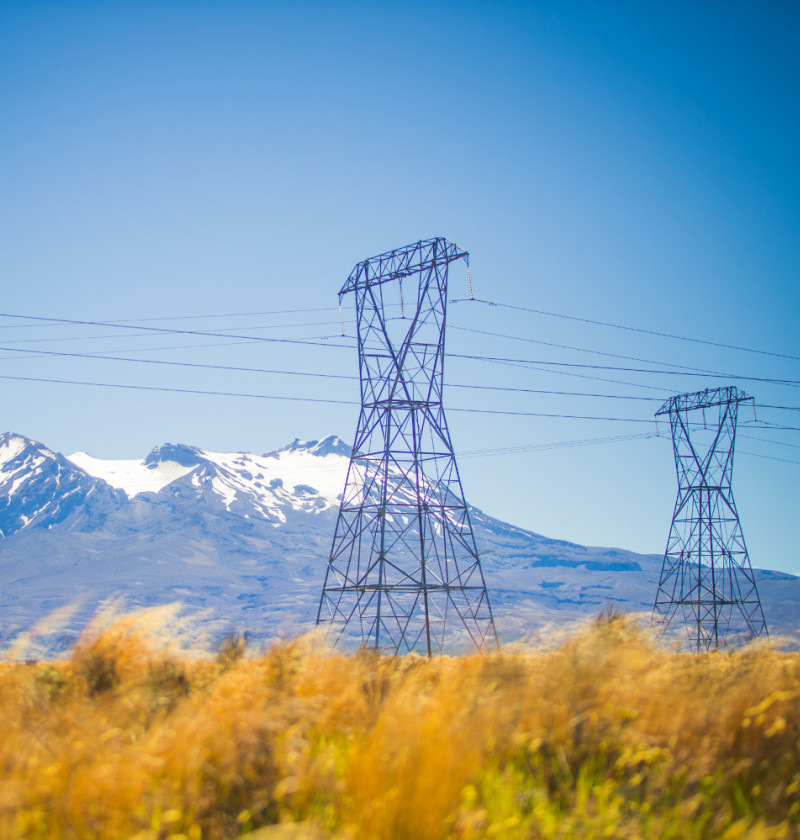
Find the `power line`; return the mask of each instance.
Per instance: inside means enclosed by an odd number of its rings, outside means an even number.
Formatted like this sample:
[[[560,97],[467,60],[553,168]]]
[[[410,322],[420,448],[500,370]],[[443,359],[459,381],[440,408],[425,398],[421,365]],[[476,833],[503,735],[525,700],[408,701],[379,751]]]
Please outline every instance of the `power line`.
[[[551,367],[603,370],[656,375],[707,377],[721,377],[796,387],[800,384],[799,380],[780,379],[731,374],[721,372],[707,373],[678,370],[658,370],[627,367],[551,361],[518,359],[470,354],[448,354],[453,358],[519,365],[535,365]],[[134,326],[130,324],[129,329],[164,334],[192,335],[221,338],[245,339],[249,341],[312,346],[348,348],[347,344],[332,344],[327,341],[267,337],[261,336],[244,336],[226,333],[192,330],[180,330],[156,327]],[[0,313],[0,317],[11,317],[39,321],[54,321],[62,323],[96,326],[113,326],[107,322],[70,319],[58,319],[27,315]],[[351,341],[353,337],[343,336]],[[335,335],[336,339],[343,337]]]
[[[0,361],[12,359],[29,359],[48,356],[124,362],[146,364],[253,373],[299,376],[356,381],[359,377],[354,376],[314,372],[256,368],[230,365],[222,365],[165,360],[145,359],[106,355],[99,352],[79,353],[63,351],[29,350],[0,346],[0,351],[7,352],[33,354],[33,355],[0,357]],[[447,388],[500,391],[501,392],[611,399],[663,402],[663,397],[649,397],[632,395],[604,394],[555,390],[516,388],[499,386],[477,385],[469,383],[446,383]]]
[[[738,454],[747,456],[760,458],[792,464],[800,464],[800,461],[773,456],[761,453],[756,453],[740,450]]]
[[[252,324],[245,326],[231,326],[222,329],[235,333],[247,330],[271,330],[318,326],[339,327],[339,321],[315,321],[313,322],[289,323]],[[178,330],[170,328],[149,328],[121,322],[97,323],[101,326],[105,326],[145,331],[147,333],[154,331],[164,334],[183,333],[204,335],[201,331]],[[84,336],[61,336],[53,338],[34,338],[10,340],[6,343],[33,343],[41,341],[76,340],[82,340]],[[32,329],[50,326],[66,326],[62,324],[36,324],[34,325],[17,325],[21,328]],[[130,332],[109,336],[100,336],[101,338],[130,337]],[[13,325],[0,326],[0,330],[12,329]],[[94,338],[98,336],[87,336],[84,338]],[[216,335],[220,333],[214,332],[210,335]],[[83,325],[81,322],[74,325]]]
[[[745,421],[739,424],[749,428],[755,428],[767,431],[800,431],[800,427],[794,427],[776,424],[761,420],[757,420],[755,421]]]
[[[541,315],[569,320],[660,337],[712,346],[791,360],[800,361],[800,357],[786,354],[695,338],[660,332],[643,328],[617,324],[560,313],[551,312],[532,308],[479,299],[466,298],[452,300],[451,303],[474,302],[496,307],[528,312]]]
[[[203,315],[160,316],[134,319],[116,319],[107,323],[128,323],[183,320],[195,320],[215,318],[242,317],[256,317],[289,314],[302,314],[322,312],[336,313],[336,307],[330,307],[300,308],[279,310],[257,311],[229,313],[219,313]]]
[[[251,398],[286,401],[309,402],[348,405],[358,405],[359,403],[352,401],[310,397],[274,395],[194,389],[186,389],[162,386],[137,385],[122,383],[112,383],[32,377],[27,377],[7,375],[0,375],[0,379],[20,381],[112,388],[119,389],[201,395]]]
[[[554,395],[576,397],[585,397],[639,401],[646,401],[663,402],[665,397],[653,397],[633,395],[604,394],[555,390],[516,388],[507,387],[453,383],[446,383],[444,387],[478,390],[482,390],[543,395]]]
[[[13,357],[2,357],[0,360],[22,358],[38,358],[42,356],[49,356],[125,362],[166,366],[171,366],[239,372],[298,376],[345,380],[358,380],[356,376],[334,374],[273,369],[252,368],[240,366],[222,365],[165,360],[144,359],[116,356],[102,355],[98,353],[74,353],[63,351],[31,350],[22,350],[0,346],[0,351],[37,354],[35,356]]]
[[[124,351],[115,350],[107,351],[94,351],[84,354],[74,354],[75,356],[100,357],[100,353],[111,352],[142,352],[226,347],[247,345],[253,340],[244,336],[237,341],[196,344],[173,345],[145,348],[129,348]],[[622,385],[630,387],[659,391],[663,393],[663,387],[624,381],[566,371],[555,371],[558,375]],[[129,337],[129,333],[120,334],[40,339],[29,339],[6,341],[6,344],[20,344],[71,341],[82,341],[104,339],[124,338]],[[536,362],[520,362],[497,360],[497,364],[505,364],[509,366],[551,373],[555,372],[536,367]],[[349,345],[331,345],[326,342],[321,345],[327,347],[331,346],[349,349]],[[6,352],[21,352],[18,348],[6,347]],[[42,353],[46,351],[31,349],[30,353]],[[164,334],[170,334],[170,330],[164,330]],[[62,355],[70,355],[63,351]],[[352,339],[349,335],[344,337]],[[485,359],[489,361],[496,361],[491,359]]]
[[[325,312],[336,313],[336,307],[321,307],[317,308],[308,308],[262,311],[230,313],[218,313],[206,315],[157,316],[133,319],[103,319],[104,324],[132,324],[144,322],[191,320],[201,320],[215,318],[252,317],[269,316],[274,315]],[[44,319],[51,322],[39,326],[59,326],[61,322],[57,319]],[[2,329],[14,329],[27,328],[27,325],[2,325]]]
[[[638,433],[565,441],[561,441],[537,444],[533,444],[477,450],[469,450],[459,454],[459,458],[466,457],[477,457],[503,455],[523,454],[531,452],[548,451],[563,448],[569,448],[582,446],[649,439],[659,436],[652,432],[650,433]]]
[[[459,458],[492,457],[533,453],[551,451],[560,449],[625,442],[636,440],[648,440],[660,437],[666,441],[666,437],[653,433],[633,433],[631,434],[583,439],[489,449],[469,450],[459,454]],[[800,464],[799,461],[764,454],[740,450],[738,454],[758,458],[763,458],[793,464]]]
[[[38,377],[28,377],[8,375],[0,375],[0,379],[9,380],[97,387],[186,394],[235,397],[349,405],[360,405],[354,401],[298,396],[286,396],[240,392],[233,392],[198,389],[188,389],[160,386],[135,385],[123,383],[94,382],[81,380],[66,380]],[[652,421],[635,418],[607,417],[550,413],[506,411],[487,409],[464,408],[450,408],[449,411],[468,413],[480,413],[511,416],[521,416],[566,419],[599,420],[618,422],[648,423]]]
[[[679,370],[659,370],[616,366],[598,365],[540,360],[530,360],[483,356],[470,354],[450,353],[449,357],[481,361],[504,363],[510,363],[516,365],[539,365],[585,369],[640,373],[655,375],[688,376],[707,378],[718,377],[782,385],[793,387],[800,386],[800,380],[781,379],[732,374],[728,373],[697,373]]]
[[[142,338],[149,338],[150,334],[131,335],[130,331],[125,333],[119,333],[99,335],[60,336],[56,337],[28,339],[5,339],[5,344],[33,344],[81,341],[92,341],[123,338],[129,339]],[[251,342],[242,340],[235,343],[242,344],[248,344]],[[221,343],[213,346],[227,346]],[[168,334],[167,330],[164,335]]]
[[[739,434],[739,437],[770,444],[793,448],[800,448],[800,444],[795,444],[784,441],[776,441],[745,434]]]
[[[798,381],[734,375],[730,374],[660,370],[537,360],[514,359],[466,354],[451,354],[455,358],[511,364],[517,366],[538,366],[616,371],[660,375],[724,376],[730,378],[793,386],[800,385]],[[53,351],[31,350],[38,355],[63,356],[212,369],[261,373],[307,376],[336,379],[355,379],[355,377],[340,375],[169,361],[136,359],[102,355],[98,353],[83,354]],[[138,386],[115,383],[99,383],[71,380],[5,376],[1,378],[68,384],[213,395],[353,404],[346,401],[335,401],[316,398],[292,397],[280,397],[272,395],[235,393],[196,389],[181,389],[151,386]],[[129,326],[130,329],[161,334],[181,334],[275,343],[303,344],[330,347],[347,347],[323,342],[253,336],[244,336],[194,330],[178,330],[155,327]],[[650,422],[636,418],[603,417],[586,415],[460,408],[450,410],[474,413],[487,413],[511,416],[549,417],[567,419],[604,420],[614,422]],[[456,383],[447,387],[452,387],[571,396],[589,396],[599,398],[639,400],[655,400],[655,398],[536,389],[517,389]],[[6,313],[5,317],[23,318],[28,320],[96,326],[111,326],[111,322],[44,318],[40,316],[14,315]],[[788,406],[761,406],[767,408],[796,411],[800,408]],[[760,428],[794,430],[794,428],[768,424]],[[1,349],[7,352],[25,352],[16,348],[6,347]],[[572,376],[568,371],[557,371]],[[637,383],[618,383],[629,385]]]
[[[524,359],[495,356],[487,356],[475,354],[448,353],[448,358],[452,359],[456,358],[470,360],[529,367],[534,366],[561,367],[595,370],[601,370],[671,376],[689,376],[707,378],[716,378],[720,377],[796,387],[800,386],[800,380],[761,377],[717,371],[703,372],[697,369],[673,370],[654,369],[557,361],[538,359]],[[379,352],[380,348],[366,348],[375,352]],[[635,383],[618,383],[632,385]]]
[[[276,375],[284,375],[353,381],[359,378],[354,376],[315,372],[257,368],[229,365],[220,365],[166,360],[144,359],[105,355],[98,353],[75,353],[64,351],[26,350],[0,346],[0,351],[32,354],[20,358],[37,358],[42,356],[76,358],[178,367]],[[447,383],[445,387],[464,389],[561,396],[658,402],[663,401],[663,397],[576,392],[557,390],[514,388],[499,386],[476,385],[469,383]],[[759,405],[760,408],[779,409],[793,411],[800,410],[800,407],[765,405]]]
[[[451,329],[503,338],[605,356],[670,366],[686,370],[715,375],[725,375],[718,372],[669,363],[612,353],[594,349],[560,344],[504,334],[451,325]],[[58,341],[92,340],[100,338],[113,338],[126,337],[128,333],[101,336],[73,336],[60,338],[11,340],[5,343],[16,344],[24,344]],[[117,319],[113,321],[103,321],[102,324],[115,325],[125,325],[145,321],[198,319],[218,316],[169,316],[164,318],[130,319]],[[265,314],[298,313],[305,312],[330,311],[330,307],[325,309],[308,309],[278,310],[260,313],[231,313],[227,316],[221,315],[217,317],[226,317]],[[286,325],[265,325],[254,327],[228,328],[238,332],[245,329],[266,329],[303,326],[329,325],[333,322],[309,322],[309,323]],[[633,383],[628,383],[596,377],[587,377],[583,375],[563,372],[563,374],[633,386],[649,388],[654,387]],[[158,328],[159,333],[188,332],[195,334],[202,334],[197,331],[177,331]],[[245,341],[235,342],[242,344],[255,340],[269,340],[262,337],[246,337]],[[42,326],[59,326],[63,321],[53,322],[52,318]],[[222,345],[192,345],[196,346],[223,346]],[[128,352],[142,352],[139,348]],[[182,349],[171,347],[155,349]],[[331,337],[314,337],[326,340]],[[31,318],[36,316],[13,316]],[[82,323],[102,323],[100,322],[78,322]],[[215,336],[219,333],[210,333]]]
[[[0,313],[0,317],[6,317],[37,321],[50,321],[65,324],[89,326],[115,327],[147,332],[153,332],[161,334],[193,335],[197,336],[244,339],[249,341],[331,347],[345,345],[336,345],[323,341],[255,336],[243,336],[230,333],[192,330],[184,330],[154,327],[129,325],[118,323],[72,319],[60,319],[8,313]],[[340,338],[340,336],[332,336],[332,338]]]
[[[450,329],[517,341],[573,351],[650,364],[664,365],[673,368],[706,374],[723,375],[716,371],[678,364],[614,353],[583,347],[563,344],[502,333],[499,333],[454,325],[450,324]]]
[[[633,382],[588,374],[583,374],[573,371],[555,370],[537,367],[535,363],[530,364],[498,362],[496,363],[510,367],[520,368],[524,370],[582,379],[619,385],[632,388],[644,389],[658,392],[662,395],[666,389],[662,386],[656,386],[643,383]],[[448,355],[452,357],[453,353]]]
[[[457,408],[449,407],[447,412],[476,413],[509,416],[518,416],[548,418],[585,420],[592,420],[614,422],[645,423],[650,424],[653,420],[636,418],[611,417],[554,413],[514,411],[490,409],[466,408]]]
[[[143,359],[118,356],[111,356],[99,353],[77,353],[64,351],[28,350],[0,346],[0,351],[7,352],[33,354],[24,356],[2,357],[0,361],[7,359],[28,359],[49,356],[123,362],[164,366],[172,366],[238,372],[296,376],[355,381],[359,377],[348,375],[290,370],[256,368],[241,366],[186,362],[170,360]],[[517,388],[499,386],[477,385],[469,383],[446,383],[447,388],[500,391],[500,392],[581,397],[635,401],[663,402],[663,397],[578,392],[558,390]],[[800,407],[758,405],[759,408],[781,409],[795,411]]]

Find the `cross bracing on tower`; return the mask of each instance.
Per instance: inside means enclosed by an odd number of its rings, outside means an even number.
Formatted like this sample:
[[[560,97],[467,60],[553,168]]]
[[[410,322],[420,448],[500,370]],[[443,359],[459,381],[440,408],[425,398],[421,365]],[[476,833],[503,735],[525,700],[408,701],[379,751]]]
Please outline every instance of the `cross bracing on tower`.
[[[329,629],[334,645],[344,638],[385,651],[434,653],[465,640],[481,650],[498,644],[481,565],[442,404],[448,265],[456,260],[468,261],[468,253],[443,238],[435,237],[359,262],[338,294],[355,294],[361,392],[361,409],[317,617],[317,625]],[[400,316],[393,315],[396,294]]]
[[[738,406],[753,399],[735,386],[675,396],[665,402],[655,416],[669,416],[678,481],[678,492],[653,611],[653,623],[662,637],[680,622],[684,624],[690,648],[695,651],[715,650],[731,643],[767,635],[767,629],[754,575],[745,543],[732,491],[732,477]]]

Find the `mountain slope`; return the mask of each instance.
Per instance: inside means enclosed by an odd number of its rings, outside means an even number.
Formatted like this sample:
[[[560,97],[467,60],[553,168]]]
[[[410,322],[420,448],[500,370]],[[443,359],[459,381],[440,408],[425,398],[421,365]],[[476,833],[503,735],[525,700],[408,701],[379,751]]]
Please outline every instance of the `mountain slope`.
[[[0,535],[8,537],[25,528],[51,528],[68,520],[74,523],[96,521],[122,503],[122,494],[104,482],[100,482],[69,460],[38,443],[22,436],[5,434],[0,437]]]
[[[5,619],[0,641],[7,641],[68,603],[74,612],[47,644],[54,647],[70,644],[101,601],[123,597],[128,608],[182,601],[189,609],[202,610],[208,627],[246,630],[258,635],[299,632],[313,625],[351,450],[334,435],[319,441],[297,442],[263,455],[212,452],[185,445],[164,444],[140,461],[105,461],[80,452],[66,458],[18,434],[0,435],[0,591],[0,608]],[[651,610],[661,559],[617,549],[592,548],[552,539],[503,523],[472,507],[471,516],[501,640],[532,634],[547,625],[598,613],[611,601],[630,611]],[[800,578],[759,571],[759,586],[772,632],[797,632]]]

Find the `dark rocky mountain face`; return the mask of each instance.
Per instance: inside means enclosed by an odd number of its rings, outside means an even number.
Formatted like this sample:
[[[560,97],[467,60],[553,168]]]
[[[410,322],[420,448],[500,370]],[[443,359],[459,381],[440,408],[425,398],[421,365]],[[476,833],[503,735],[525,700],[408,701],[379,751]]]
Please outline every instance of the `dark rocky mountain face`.
[[[51,528],[58,525],[75,527],[92,523],[92,527],[125,502],[125,494],[94,478],[61,455],[36,442],[18,435],[5,434],[0,436],[0,534],[6,539],[24,528]]]
[[[4,618],[0,634],[0,649],[21,632],[53,615],[48,632],[40,634],[31,651],[50,651],[71,644],[99,605],[119,598],[121,610],[179,602],[189,611],[198,611],[206,630],[219,633],[234,628],[262,637],[303,632],[314,622],[351,448],[335,437],[305,443],[298,441],[264,455],[209,452],[192,446],[164,444],[139,462],[100,461],[80,452],[68,458],[17,434],[0,435],[0,609]],[[472,521],[501,641],[532,635],[546,627],[597,614],[612,601],[624,610],[650,612],[662,559],[616,549],[585,547],[522,530],[471,508]],[[772,632],[798,632],[800,579],[774,572],[760,572],[759,587]],[[59,622],[55,614],[69,605],[73,611]]]

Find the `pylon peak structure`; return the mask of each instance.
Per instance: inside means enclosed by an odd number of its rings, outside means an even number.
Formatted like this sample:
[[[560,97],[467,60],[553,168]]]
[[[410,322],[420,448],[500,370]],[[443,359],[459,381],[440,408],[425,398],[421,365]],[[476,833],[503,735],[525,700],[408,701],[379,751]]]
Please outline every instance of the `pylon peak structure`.
[[[332,645],[346,639],[389,653],[417,652],[430,655],[466,641],[481,649],[497,647],[497,637],[481,565],[442,404],[448,267],[456,260],[468,261],[468,253],[444,238],[426,239],[363,261],[355,267],[338,295],[355,295],[361,392],[361,408],[316,623],[329,631]]]
[[[733,643],[767,635],[766,623],[732,491],[732,477],[738,406],[754,399],[734,386],[670,397],[655,414],[669,417],[678,482],[678,492],[654,606],[653,624],[663,638],[677,618],[683,620],[690,649],[696,652],[715,650]]]

